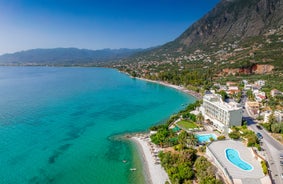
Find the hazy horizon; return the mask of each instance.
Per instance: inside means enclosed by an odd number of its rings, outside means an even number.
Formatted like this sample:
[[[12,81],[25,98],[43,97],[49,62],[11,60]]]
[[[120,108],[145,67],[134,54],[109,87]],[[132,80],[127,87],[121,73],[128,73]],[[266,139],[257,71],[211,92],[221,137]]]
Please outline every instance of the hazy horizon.
[[[108,48],[113,49],[127,48],[131,49],[140,48],[147,48],[157,46],[173,40],[183,32],[194,22],[200,18],[214,7],[220,0],[202,0],[198,1],[188,0],[179,0],[175,1],[169,0],[142,1],[120,0],[110,0],[101,2],[96,0],[92,1],[88,0],[75,0],[71,1],[63,0],[43,0],[39,1],[25,0],[0,0],[0,20],[4,28],[0,30],[0,42],[5,44],[0,45],[0,54],[11,53],[26,50],[40,48],[73,48],[97,50]]]

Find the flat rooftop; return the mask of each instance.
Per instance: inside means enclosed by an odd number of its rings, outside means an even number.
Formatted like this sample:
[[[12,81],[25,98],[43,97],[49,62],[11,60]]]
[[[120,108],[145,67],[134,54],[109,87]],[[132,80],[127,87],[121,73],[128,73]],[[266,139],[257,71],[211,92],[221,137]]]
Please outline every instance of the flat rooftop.
[[[222,168],[226,169],[229,174],[232,178],[234,182],[234,183],[241,184],[258,184],[262,183],[267,184],[269,180],[269,177],[266,177],[263,173],[261,165],[259,161],[255,159],[250,148],[248,148],[242,143],[238,141],[228,140],[224,140],[222,141],[214,141],[206,147],[210,150],[215,160],[216,159],[221,164]],[[251,171],[246,171],[239,168],[229,161],[226,157],[226,149],[230,149],[228,148],[234,149],[238,151],[241,159],[254,167]]]
[[[221,97],[219,95],[213,94],[207,94],[205,95],[204,95],[203,99],[209,101],[209,102],[214,104],[214,105],[219,107],[228,111],[234,110],[238,110],[243,108],[241,107],[240,107],[238,103],[234,102],[227,103],[222,101]]]

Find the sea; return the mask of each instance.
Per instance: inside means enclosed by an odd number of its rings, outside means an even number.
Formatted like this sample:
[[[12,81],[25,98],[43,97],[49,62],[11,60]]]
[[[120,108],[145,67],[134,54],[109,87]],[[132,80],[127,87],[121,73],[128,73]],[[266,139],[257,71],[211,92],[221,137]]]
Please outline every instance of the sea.
[[[103,68],[61,67],[0,67],[0,184],[7,184],[135,184],[146,183],[146,177],[140,155],[135,144],[124,138],[126,134],[148,131],[151,126],[162,123],[175,113],[184,108],[184,104],[194,103],[195,98],[174,89],[130,77],[113,69]],[[137,168],[137,171],[130,171],[130,168]]]

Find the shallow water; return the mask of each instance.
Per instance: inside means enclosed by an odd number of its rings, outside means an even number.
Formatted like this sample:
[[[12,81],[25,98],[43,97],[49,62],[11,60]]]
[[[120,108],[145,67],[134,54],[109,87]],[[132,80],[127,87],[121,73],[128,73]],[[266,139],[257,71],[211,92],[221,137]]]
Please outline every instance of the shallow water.
[[[130,167],[139,167],[139,160],[135,147],[127,141],[117,139],[117,135],[139,131],[146,131],[150,126],[161,122],[182,108],[181,104],[193,102],[194,98],[170,88],[155,84],[133,79],[115,70],[102,68],[67,68],[45,67],[0,67],[0,183],[82,183],[86,184],[101,183],[105,184],[116,183],[144,183],[142,171],[129,172]],[[128,163],[122,163],[123,159],[127,159]]]

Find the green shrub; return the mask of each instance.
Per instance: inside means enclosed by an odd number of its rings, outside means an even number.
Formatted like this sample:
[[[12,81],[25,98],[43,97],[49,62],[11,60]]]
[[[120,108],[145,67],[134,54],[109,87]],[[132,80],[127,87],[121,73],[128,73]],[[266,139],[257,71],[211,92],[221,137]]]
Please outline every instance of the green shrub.
[[[258,151],[261,151],[261,146],[259,144],[255,144],[255,148],[256,147]]]
[[[265,161],[261,161],[261,165],[263,170],[263,172],[265,175],[268,174],[268,169]]]
[[[228,134],[231,139],[239,139],[240,137],[240,133],[236,131],[234,131]]]
[[[248,135],[247,138],[248,141],[247,146],[250,147],[255,146],[259,143],[258,140],[258,139],[255,134],[251,134],[253,135]]]
[[[217,140],[225,140],[226,137],[223,135],[219,136],[218,135]]]

